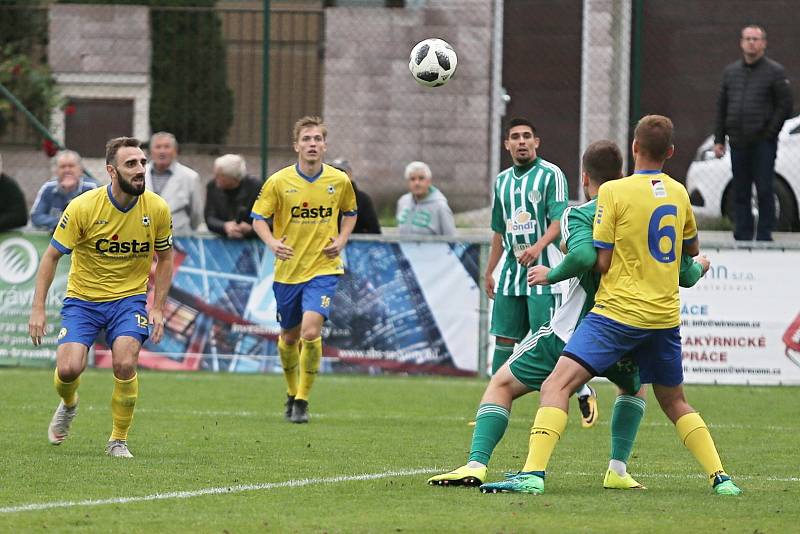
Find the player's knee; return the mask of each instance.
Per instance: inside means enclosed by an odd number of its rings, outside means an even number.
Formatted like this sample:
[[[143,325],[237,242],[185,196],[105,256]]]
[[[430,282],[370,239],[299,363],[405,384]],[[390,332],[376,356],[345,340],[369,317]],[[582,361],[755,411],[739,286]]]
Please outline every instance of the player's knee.
[[[122,361],[117,361],[113,362],[113,372],[115,377],[121,380],[128,380],[134,377],[136,373],[136,366],[134,361],[130,360],[126,360]]]
[[[65,383],[69,383],[75,381],[81,374],[84,368],[77,362],[66,362],[58,365],[58,376],[61,381]]]
[[[321,327],[314,325],[303,325],[302,329],[301,327],[300,337],[305,340],[314,340],[320,337],[321,333]]]

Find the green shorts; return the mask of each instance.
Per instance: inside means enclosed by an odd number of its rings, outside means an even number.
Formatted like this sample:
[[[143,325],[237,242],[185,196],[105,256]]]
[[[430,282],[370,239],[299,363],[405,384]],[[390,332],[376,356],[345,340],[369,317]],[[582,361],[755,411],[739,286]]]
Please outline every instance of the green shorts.
[[[548,294],[525,296],[512,296],[496,294],[492,314],[490,330],[490,335],[511,339],[515,341],[519,341],[526,337],[530,332],[535,332],[543,325],[549,322],[556,308],[561,302],[561,294]]]
[[[513,376],[520,382],[532,390],[539,391],[543,382],[552,372],[566,344],[553,331],[548,322],[534,334],[530,335],[519,344],[508,361],[509,368]],[[621,388],[626,394],[635,395],[641,387],[638,365],[632,359],[624,357],[601,374]]]

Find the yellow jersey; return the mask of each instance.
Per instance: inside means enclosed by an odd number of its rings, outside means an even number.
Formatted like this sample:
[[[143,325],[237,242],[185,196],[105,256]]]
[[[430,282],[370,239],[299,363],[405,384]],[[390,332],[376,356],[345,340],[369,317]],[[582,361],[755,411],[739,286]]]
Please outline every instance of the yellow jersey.
[[[355,195],[351,182],[345,173],[324,163],[317,176],[309,177],[303,175],[296,164],[282,169],[270,176],[263,186],[252,209],[253,219],[273,220],[273,234],[277,239],[286,238],[286,244],[293,248],[294,254],[290,260],[276,260],[274,281],[289,284],[303,283],[317,276],[344,273],[344,266],[341,257],[329,258],[322,252],[338,234],[338,219],[340,211],[344,216],[354,216],[357,212]]]
[[[604,183],[599,190],[593,230],[594,245],[598,248],[613,249],[612,260],[608,272],[602,275],[593,312],[633,327],[654,329],[675,327],[680,324],[680,304],[678,286],[680,263],[683,245],[697,238],[697,228],[687,192],[683,185],[660,171],[642,171],[625,178]]]
[[[71,254],[71,265],[69,273],[66,296],[94,302],[102,302],[115,300],[138,294],[145,294],[154,251],[166,250],[172,246],[172,226],[170,209],[165,201],[153,192],[146,191],[125,209],[114,200],[109,185],[86,192],[72,200],[65,210],[51,240],[51,245],[64,254]]]

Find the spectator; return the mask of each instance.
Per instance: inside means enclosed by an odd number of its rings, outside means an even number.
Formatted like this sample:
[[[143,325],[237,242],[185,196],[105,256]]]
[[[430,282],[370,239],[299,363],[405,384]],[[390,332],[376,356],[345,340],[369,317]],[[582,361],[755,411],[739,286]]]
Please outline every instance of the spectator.
[[[757,240],[771,241],[775,215],[773,187],[777,139],[784,122],[792,112],[792,94],[782,65],[765,56],[767,43],[765,30],[756,24],[742,28],[740,46],[744,57],[725,68],[718,98],[714,146],[715,155],[719,158],[724,155],[726,135],[731,148],[732,188],[734,196],[734,239],[739,240],[752,240],[754,232],[754,222],[751,208],[752,186],[754,182],[757,190],[759,213],[755,236]]]
[[[167,132],[157,132],[151,136],[149,148],[151,158],[146,167],[146,188],[153,191],[162,197],[170,207],[173,220],[173,229],[175,234],[187,234],[198,229],[203,223],[203,203],[200,179],[197,172],[177,161],[178,144],[174,135]]]
[[[210,231],[231,239],[240,239],[255,236],[252,225],[251,209],[257,198],[263,184],[261,180],[247,174],[246,165],[242,156],[234,154],[226,154],[214,160],[214,178],[207,183],[206,203],[204,212],[206,225]]]
[[[4,209],[0,212],[0,231],[4,231],[23,226],[27,223],[27,204],[23,193],[17,182],[11,177],[3,172],[3,168],[2,155],[0,155],[0,196],[3,200],[3,205]]]
[[[415,161],[408,164],[404,173],[410,192],[400,197],[397,203],[397,221],[400,234],[433,235],[442,235],[451,236],[455,234],[455,226],[453,214],[444,195],[432,185],[432,174],[428,165],[420,161]]]
[[[61,150],[55,156],[55,177],[43,184],[38,193],[31,210],[31,223],[34,228],[53,232],[68,204],[75,198],[85,192],[96,188],[99,184],[93,179],[85,176],[80,155],[76,152],[71,150]]]
[[[381,227],[371,197],[365,192],[359,190],[353,179],[353,174],[352,169],[348,161],[342,158],[337,158],[330,163],[330,165],[346,173],[350,179],[355,193],[358,210],[358,215],[353,233],[368,234],[381,234]]]

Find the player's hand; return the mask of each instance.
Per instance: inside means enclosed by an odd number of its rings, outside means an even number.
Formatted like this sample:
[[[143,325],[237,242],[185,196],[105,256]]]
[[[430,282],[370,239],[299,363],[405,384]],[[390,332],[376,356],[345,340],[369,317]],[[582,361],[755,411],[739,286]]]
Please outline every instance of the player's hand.
[[[46,334],[46,317],[44,309],[40,309],[33,308],[29,320],[29,334],[34,345],[37,346],[41,345],[43,336]]]
[[[709,270],[711,263],[707,256],[701,254],[695,257],[694,261],[698,263],[702,266],[702,273],[703,277]]]
[[[251,224],[244,221],[238,223],[238,229],[242,236],[243,237],[247,236],[253,232],[253,228]]]
[[[547,278],[547,275],[551,269],[543,265],[537,265],[528,269],[527,280],[529,286],[542,285],[551,285]]]
[[[163,337],[164,329],[164,319],[162,310],[158,309],[151,309],[148,314],[148,320],[152,327],[150,339],[153,343],[159,343]]]
[[[541,252],[540,248],[535,245],[533,245],[524,250],[517,259],[518,263],[523,266],[528,267],[534,264],[540,256]]]
[[[722,158],[725,154],[726,150],[724,144],[715,144],[713,148],[714,154],[716,158]]]
[[[487,272],[485,275],[485,290],[487,295],[489,299],[495,299],[495,281],[493,276],[491,272]]]
[[[290,260],[293,256],[293,251],[292,247],[286,244],[286,235],[279,240],[275,239],[269,244],[271,249],[275,255],[277,259],[284,260]]]
[[[339,239],[330,238],[330,243],[327,247],[323,248],[323,252],[327,257],[332,259],[338,257],[344,245]]]

